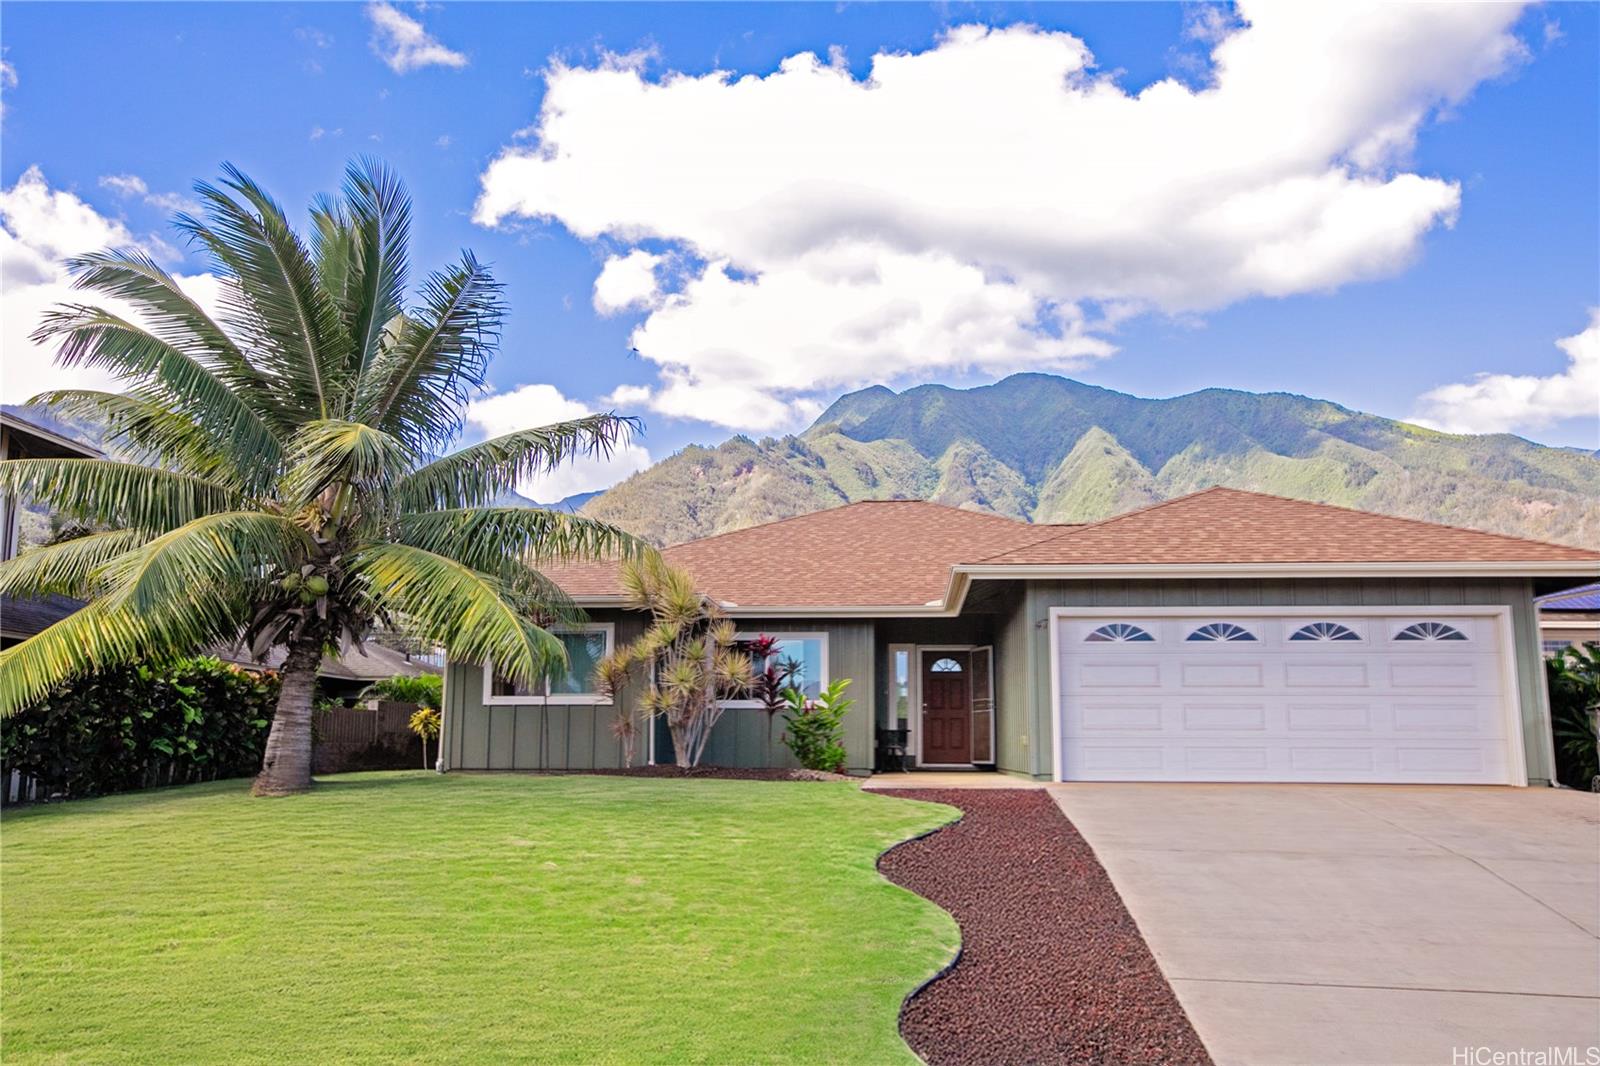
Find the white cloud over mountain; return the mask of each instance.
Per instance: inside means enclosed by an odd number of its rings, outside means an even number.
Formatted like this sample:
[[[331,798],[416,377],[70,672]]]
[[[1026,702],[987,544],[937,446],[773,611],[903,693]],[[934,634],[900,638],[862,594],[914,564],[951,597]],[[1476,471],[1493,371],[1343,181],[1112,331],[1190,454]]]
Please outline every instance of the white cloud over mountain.
[[[504,393],[494,394],[471,402],[465,413],[465,421],[488,437],[496,436],[601,412],[608,406],[586,404],[566,397],[553,385],[532,383]],[[518,492],[538,502],[554,503],[570,495],[609,487],[630,475],[651,465],[651,457],[644,447],[630,441],[614,449],[610,456],[581,456],[547,473],[519,484]]]
[[[745,429],[790,425],[822,391],[935,371],[1075,368],[1112,350],[1085,320],[1102,311],[1204,312],[1245,298],[1310,292],[1398,272],[1417,256],[1425,233],[1453,222],[1462,196],[1455,181],[1404,171],[1405,157],[1428,118],[1522,58],[1514,5],[1244,4],[1238,26],[1220,23],[1211,34],[1211,81],[1199,90],[1168,79],[1132,95],[1100,72],[1080,39],[1027,26],[958,26],[922,53],[878,53],[865,80],[808,52],[790,57],[768,76],[647,74],[650,55],[610,56],[589,67],[552,62],[532,142],[508,147],[484,172],[475,219],[491,226],[521,217],[558,222],[580,238],[636,249],[609,259],[596,290],[597,309],[646,308],[632,343],[661,370],[653,407]],[[667,277],[651,262],[660,290],[618,305],[608,287],[650,238],[678,249]]]
[[[1477,433],[1535,430],[1567,418],[1586,418],[1600,423],[1600,309],[1591,309],[1588,329],[1555,342],[1569,360],[1563,369],[1548,376],[1481,373],[1470,381],[1439,386],[1420,397],[1412,422],[1452,432]],[[1592,443],[1600,448],[1600,439]]]

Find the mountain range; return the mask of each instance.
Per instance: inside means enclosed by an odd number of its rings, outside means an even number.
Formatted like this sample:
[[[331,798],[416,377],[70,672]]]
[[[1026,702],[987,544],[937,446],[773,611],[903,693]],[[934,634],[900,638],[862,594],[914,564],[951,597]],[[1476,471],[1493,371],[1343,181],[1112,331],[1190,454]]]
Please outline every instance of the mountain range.
[[[1021,374],[969,390],[929,383],[897,393],[879,385],[840,397],[802,434],[756,440],[740,435],[714,447],[690,446],[583,503],[582,513],[622,525],[661,545],[683,541],[864,499],[917,498],[1039,522],[1085,522],[1217,484],[1540,539],[1600,547],[1600,453],[1543,446],[1512,435],[1452,435],[1292,394],[1209,389],[1169,399],[1147,399],[1046,374]]]

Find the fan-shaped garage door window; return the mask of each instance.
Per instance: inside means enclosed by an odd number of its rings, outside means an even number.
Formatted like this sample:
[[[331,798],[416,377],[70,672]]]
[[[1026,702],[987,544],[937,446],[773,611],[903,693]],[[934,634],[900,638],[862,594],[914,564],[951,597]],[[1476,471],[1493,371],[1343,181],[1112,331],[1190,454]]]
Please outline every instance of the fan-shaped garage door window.
[[[1153,638],[1144,628],[1128,623],[1112,623],[1098,627],[1084,638],[1086,642],[1106,642],[1113,643],[1136,642],[1153,642]]]

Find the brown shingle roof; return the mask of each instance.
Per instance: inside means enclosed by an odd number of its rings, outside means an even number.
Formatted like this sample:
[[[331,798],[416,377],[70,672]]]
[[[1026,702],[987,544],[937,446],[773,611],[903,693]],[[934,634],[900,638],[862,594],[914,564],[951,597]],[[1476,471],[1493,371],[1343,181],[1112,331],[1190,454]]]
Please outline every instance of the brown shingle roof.
[[[668,547],[662,553],[671,564],[688,569],[705,595],[744,608],[763,606],[920,606],[944,597],[953,565],[1061,533],[1063,526],[1034,525],[1004,517],[924,502],[899,500],[860,502]],[[546,574],[578,600],[621,594],[613,563],[546,568]]]
[[[705,595],[742,609],[769,607],[921,607],[944,599],[955,566],[1039,567],[1480,563],[1528,564],[1561,563],[1593,564],[1600,573],[1600,552],[1219,487],[1170,500],[1085,526],[1032,525],[1004,517],[917,501],[866,501],[664,548],[666,560],[689,571]],[[578,601],[620,596],[615,563],[548,568],[545,572]]]
[[[1499,563],[1594,562],[1600,567],[1600,552],[1222,487],[1217,487],[1174,499],[969,561],[990,565],[1086,565],[1392,563]]]

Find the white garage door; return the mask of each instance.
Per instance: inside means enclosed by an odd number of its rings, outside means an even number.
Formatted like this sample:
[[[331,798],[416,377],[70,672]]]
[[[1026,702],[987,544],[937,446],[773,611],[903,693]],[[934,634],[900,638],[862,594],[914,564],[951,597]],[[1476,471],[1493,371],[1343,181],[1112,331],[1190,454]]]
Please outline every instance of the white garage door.
[[[1442,783],[1526,783],[1502,613],[1420,611],[1406,614],[1300,609],[1268,612],[1088,612],[1063,609],[1055,616],[1058,765],[1063,780],[1279,781]]]

